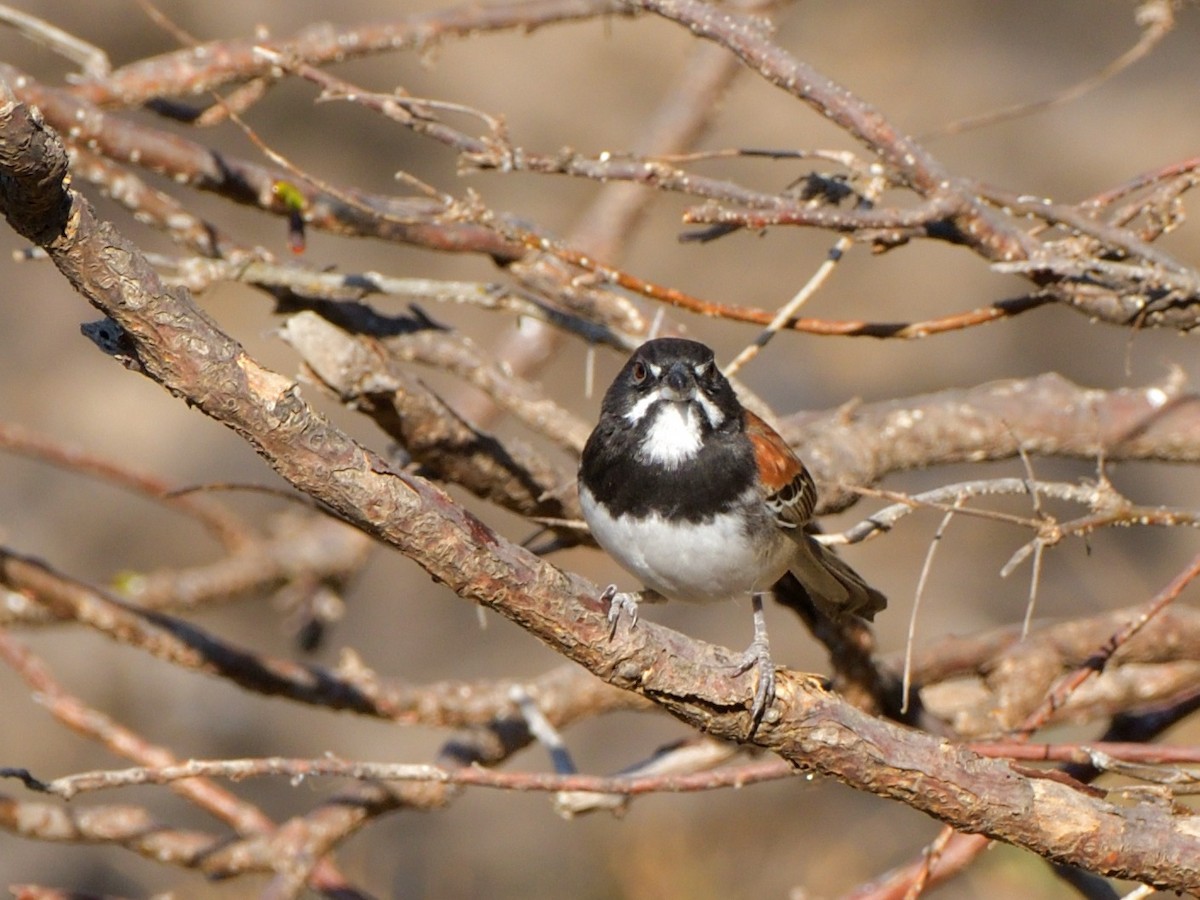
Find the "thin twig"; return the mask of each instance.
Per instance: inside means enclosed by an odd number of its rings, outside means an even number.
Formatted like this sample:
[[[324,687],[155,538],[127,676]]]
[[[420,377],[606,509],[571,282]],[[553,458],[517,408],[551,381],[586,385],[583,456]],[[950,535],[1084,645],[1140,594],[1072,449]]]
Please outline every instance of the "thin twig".
[[[912,653],[915,640],[916,621],[935,553],[951,520],[966,499],[961,493],[954,503],[955,508],[947,511],[934,534],[924,559],[917,584],[912,611],[909,618],[904,657],[901,712],[906,714],[909,707],[912,665]]]
[[[1063,705],[1072,692],[1088,678],[1102,671],[1114,654],[1175,600],[1179,595],[1200,573],[1200,554],[1196,554],[1188,565],[1149,601],[1120,629],[1116,632],[1081,665],[1061,679],[1045,699],[1042,705],[1031,714],[1016,732],[1022,735],[1029,735],[1041,728],[1054,712]]]
[[[656,775],[639,777],[507,772],[478,767],[452,769],[426,764],[382,763],[344,760],[331,756],[315,759],[284,758],[191,760],[175,765],[86,772],[42,782],[23,769],[0,769],[0,776],[23,781],[28,788],[68,800],[82,793],[150,784],[167,784],[199,777],[239,780],[255,777],[286,777],[297,785],[316,777],[335,777],[366,781],[379,780],[486,787],[515,791],[617,793],[633,796],[650,793],[687,793],[735,787],[796,776],[797,770],[773,760],[726,769],[682,775]]]
[[[14,423],[0,421],[0,450],[32,458],[67,471],[95,478],[151,499],[167,507],[190,516],[199,522],[228,549],[234,550],[245,547],[257,541],[257,535],[242,518],[223,505],[205,497],[183,497],[174,493],[174,486],[162,479],[136,470],[121,462],[104,458]]]
[[[1168,0],[1148,0],[1139,4],[1137,12],[1137,23],[1143,29],[1136,43],[1094,74],[1043,99],[1022,103],[953,121],[923,135],[922,140],[954,135],[1028,115],[1072,102],[1092,91],[1149,54],[1175,26],[1174,5]]]
[[[16,30],[28,39],[47,47],[67,59],[79,65],[86,76],[96,79],[106,79],[111,74],[111,64],[105,51],[39,18],[5,5],[0,5],[0,23]]]
[[[832,275],[837,265],[854,244],[850,238],[843,236],[830,249],[826,258],[800,290],[787,303],[782,306],[772,320],[753,342],[745,347],[724,369],[725,373],[732,377],[747,363],[754,358],[785,325],[794,318],[797,312],[825,283]],[[869,207],[882,191],[886,184],[883,178],[876,176],[867,184],[860,201],[860,207]]]

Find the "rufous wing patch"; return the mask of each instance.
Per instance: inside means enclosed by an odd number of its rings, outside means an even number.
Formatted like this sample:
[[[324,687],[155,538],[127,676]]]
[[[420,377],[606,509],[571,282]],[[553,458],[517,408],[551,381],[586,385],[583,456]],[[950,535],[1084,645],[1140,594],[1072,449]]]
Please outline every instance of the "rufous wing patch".
[[[810,520],[816,504],[816,489],[808,470],[779,434],[758,416],[748,410],[744,412],[745,431],[753,447],[761,484],[764,489],[764,500],[771,509],[781,526],[789,528],[802,527]]]

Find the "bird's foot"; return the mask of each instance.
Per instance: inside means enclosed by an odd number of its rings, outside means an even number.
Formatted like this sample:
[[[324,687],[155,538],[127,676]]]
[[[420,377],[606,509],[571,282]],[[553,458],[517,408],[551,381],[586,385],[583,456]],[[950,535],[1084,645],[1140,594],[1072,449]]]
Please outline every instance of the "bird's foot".
[[[754,735],[768,708],[775,700],[775,666],[770,655],[769,648],[765,642],[759,642],[757,637],[746,650],[735,666],[735,670],[738,675],[746,672],[752,668],[756,668],[758,676],[751,711],[751,726],[747,735],[748,739]]]
[[[751,724],[746,739],[753,737],[767,710],[775,698],[775,666],[771,658],[761,598],[756,594],[753,599],[755,632],[754,639],[735,666],[736,673],[740,675],[752,668],[758,668],[758,677],[751,710]]]
[[[601,595],[600,599],[609,603],[607,618],[610,630],[609,635],[610,640],[615,636],[616,630],[623,613],[629,618],[629,626],[631,630],[635,627],[638,619],[638,602],[636,594],[618,591],[615,584],[609,584]]]

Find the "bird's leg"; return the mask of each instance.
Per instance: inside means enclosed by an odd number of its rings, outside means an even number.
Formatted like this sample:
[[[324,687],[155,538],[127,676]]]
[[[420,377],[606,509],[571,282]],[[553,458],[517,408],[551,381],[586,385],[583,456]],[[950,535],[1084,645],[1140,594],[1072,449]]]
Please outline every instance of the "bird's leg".
[[[600,596],[601,603],[606,601],[610,604],[607,616],[610,629],[609,639],[611,640],[614,636],[623,612],[629,616],[629,626],[631,630],[636,625],[638,618],[638,599],[635,593],[619,592],[615,584],[609,584]]]
[[[752,737],[768,707],[775,699],[775,667],[770,655],[768,638],[761,594],[755,593],[752,597],[754,624],[754,638],[744,653],[736,668],[738,674],[748,671],[752,667],[758,668],[758,681],[753,700],[751,726],[747,738]]]

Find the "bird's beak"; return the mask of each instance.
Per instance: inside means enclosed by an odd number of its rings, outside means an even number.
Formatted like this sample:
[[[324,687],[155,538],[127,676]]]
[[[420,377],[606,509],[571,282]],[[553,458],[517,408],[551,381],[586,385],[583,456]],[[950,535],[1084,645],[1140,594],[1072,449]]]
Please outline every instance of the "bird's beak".
[[[695,380],[692,372],[688,366],[682,362],[675,362],[670,367],[661,381],[663,395],[666,399],[676,402],[688,402],[695,396]]]

